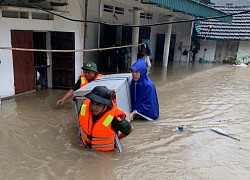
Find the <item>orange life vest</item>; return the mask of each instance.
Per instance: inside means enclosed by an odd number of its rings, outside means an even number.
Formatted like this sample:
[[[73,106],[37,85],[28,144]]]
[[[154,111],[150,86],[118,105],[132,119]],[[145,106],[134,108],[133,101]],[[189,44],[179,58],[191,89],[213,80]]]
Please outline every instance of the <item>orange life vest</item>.
[[[81,82],[80,87],[82,87],[89,83],[85,75],[86,74],[81,74],[80,76]],[[104,75],[98,73],[94,80],[95,80],[101,77],[102,76]]]
[[[86,99],[83,103],[81,107],[81,110],[79,114],[79,122],[81,131],[81,135],[82,141],[87,143],[87,147],[89,147],[93,149],[93,150],[106,151],[114,150],[115,148],[115,138],[116,132],[112,129],[111,125],[114,118],[115,116],[118,120],[119,116],[126,117],[126,114],[120,109],[115,105],[110,109],[107,111],[94,123],[93,122],[92,116],[90,108],[90,100]]]

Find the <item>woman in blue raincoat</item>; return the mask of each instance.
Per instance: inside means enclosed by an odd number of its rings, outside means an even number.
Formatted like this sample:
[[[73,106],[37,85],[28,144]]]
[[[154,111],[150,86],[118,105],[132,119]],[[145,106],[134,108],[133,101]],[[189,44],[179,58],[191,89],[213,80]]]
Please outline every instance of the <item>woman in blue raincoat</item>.
[[[154,120],[158,119],[159,115],[159,107],[157,93],[155,87],[153,83],[147,75],[147,70],[146,65],[143,59],[139,58],[131,67],[130,69],[132,73],[133,78],[131,82],[131,98],[132,110],[130,116],[130,120],[133,120],[136,116],[136,119],[139,115],[139,118],[149,120]]]

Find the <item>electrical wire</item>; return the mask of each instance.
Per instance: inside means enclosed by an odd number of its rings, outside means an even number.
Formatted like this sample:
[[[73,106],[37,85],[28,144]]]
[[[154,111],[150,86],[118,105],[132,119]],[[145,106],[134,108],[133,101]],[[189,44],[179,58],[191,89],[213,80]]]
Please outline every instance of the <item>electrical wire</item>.
[[[75,19],[69,18],[59,14],[52,12],[49,10],[33,5],[29,3],[27,3],[21,0],[16,0],[24,4],[29,6],[46,12],[62,18],[68,20],[75,22],[86,23],[102,24],[116,26],[136,27],[148,27],[164,25],[171,24],[184,23],[196,21],[202,21],[212,19],[218,19],[227,17],[241,14],[245,14],[250,12],[250,10],[234,13],[221,16],[217,16],[204,18],[198,18],[190,20],[185,20],[175,21],[167,22],[155,23],[149,24],[137,25],[119,24],[113,24],[101,21],[99,21],[85,20],[87,21]]]

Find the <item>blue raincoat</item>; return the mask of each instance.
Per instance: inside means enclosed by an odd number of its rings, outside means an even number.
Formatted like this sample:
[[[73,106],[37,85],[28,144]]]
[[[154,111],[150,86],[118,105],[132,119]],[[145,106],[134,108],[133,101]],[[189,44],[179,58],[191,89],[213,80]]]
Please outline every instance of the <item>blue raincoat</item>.
[[[159,115],[159,107],[157,93],[155,87],[153,83],[147,76],[147,70],[146,65],[143,59],[139,59],[131,66],[130,70],[138,70],[140,73],[140,78],[136,83],[132,78],[131,85],[131,97],[132,111],[130,112],[137,111],[139,115],[141,115],[148,120],[154,120],[158,119]]]

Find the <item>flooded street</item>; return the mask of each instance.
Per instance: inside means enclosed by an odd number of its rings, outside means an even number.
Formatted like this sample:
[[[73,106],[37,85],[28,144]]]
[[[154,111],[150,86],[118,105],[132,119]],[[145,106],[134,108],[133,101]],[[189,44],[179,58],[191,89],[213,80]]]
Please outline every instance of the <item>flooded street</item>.
[[[0,108],[0,179],[9,180],[45,180],[58,179],[62,180],[103,179],[206,179],[235,179],[246,180],[250,179],[250,91],[250,67],[235,67],[231,65],[187,63],[177,63],[169,65],[168,73],[161,71],[160,67],[152,67],[149,76],[155,84],[157,89],[160,107],[160,117],[158,121],[151,122],[139,120],[132,121],[135,131],[122,141],[123,152],[95,152],[84,149],[78,145],[76,120],[75,119],[74,102],[69,100],[61,107],[55,105],[57,100],[65,94],[66,90],[45,90],[29,93],[10,99],[2,101],[2,108]],[[218,127],[227,131],[240,141],[218,134],[210,130],[213,127]],[[183,131],[179,131],[177,127],[183,125]]]

